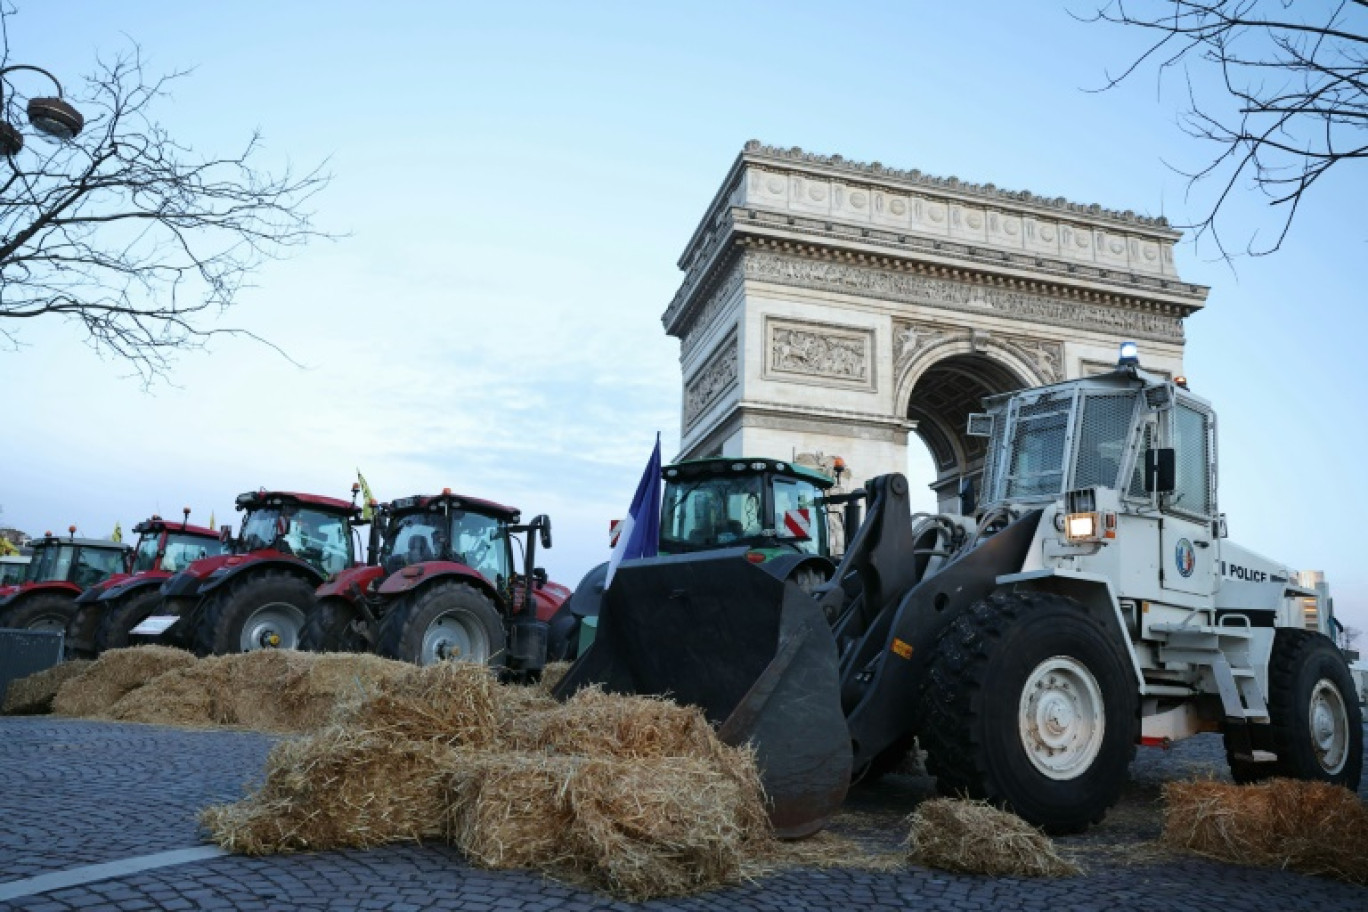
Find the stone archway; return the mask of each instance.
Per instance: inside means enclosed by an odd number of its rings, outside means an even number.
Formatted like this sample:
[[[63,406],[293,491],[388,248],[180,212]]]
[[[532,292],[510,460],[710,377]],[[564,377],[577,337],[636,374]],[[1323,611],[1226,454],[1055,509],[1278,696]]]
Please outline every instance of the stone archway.
[[[911,481],[932,486],[943,509],[954,505],[961,476],[973,476],[983,464],[981,444],[965,434],[966,419],[983,396],[1082,376],[1113,364],[1119,341],[1137,340],[1147,369],[1182,373],[1183,320],[1202,307],[1208,289],[1179,279],[1171,255],[1180,234],[1158,219],[1014,191],[751,142],[738,157],[679,261],[686,277],[662,318],[667,333],[680,338],[683,387],[681,459],[708,455],[843,458],[856,485],[872,475],[907,470],[909,433],[922,437],[935,461],[935,477]]]

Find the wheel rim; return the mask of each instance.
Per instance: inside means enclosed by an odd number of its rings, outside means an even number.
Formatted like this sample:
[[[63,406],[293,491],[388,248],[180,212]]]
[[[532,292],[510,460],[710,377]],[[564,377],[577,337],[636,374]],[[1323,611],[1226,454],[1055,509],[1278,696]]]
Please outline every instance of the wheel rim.
[[[420,664],[429,665],[444,661],[466,661],[483,663],[488,661],[490,648],[487,633],[477,619],[467,615],[454,612],[446,612],[434,619],[425,632],[419,659]]]
[[[1329,679],[1320,679],[1312,692],[1309,709],[1309,724],[1312,747],[1318,763],[1327,774],[1336,775],[1342,770],[1347,760],[1349,750],[1348,715],[1344,699],[1337,686]]]
[[[250,615],[244,624],[240,638],[240,648],[242,652],[247,652],[265,649],[298,649],[299,635],[305,621],[304,613],[289,603],[279,602],[262,606]]]
[[[27,625],[26,629],[38,631],[50,631],[54,630],[64,632],[68,625],[67,619],[59,615],[43,615],[34,619]]]
[[[1085,773],[1100,753],[1105,727],[1105,709],[1098,681],[1085,665],[1070,657],[1056,656],[1042,662],[1031,673],[1024,684],[1019,705],[1019,734],[1028,759],[1039,772],[1055,781],[1073,779]]]

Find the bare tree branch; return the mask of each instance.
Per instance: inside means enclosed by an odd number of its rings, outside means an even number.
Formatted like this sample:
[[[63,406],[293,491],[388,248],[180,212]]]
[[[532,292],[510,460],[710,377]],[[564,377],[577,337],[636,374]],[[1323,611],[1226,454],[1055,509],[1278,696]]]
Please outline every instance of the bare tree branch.
[[[0,343],[19,344],[16,322],[55,315],[79,323],[96,352],[127,361],[145,385],[168,380],[177,352],[203,348],[215,336],[246,337],[281,350],[249,330],[216,323],[262,264],[325,234],[314,227],[307,204],[330,180],[321,168],[275,175],[259,170],[260,136],[254,135],[234,154],[204,158],[177,142],[152,114],[180,73],[149,79],[137,47],[97,65],[82,94],[65,93],[86,118],[85,128],[71,142],[53,142],[26,130],[25,149],[0,161]],[[0,78],[0,115],[12,125],[26,124],[20,72]],[[13,9],[0,7],[0,35],[5,63],[9,62],[8,32],[2,29]],[[40,80],[36,94],[52,94]]]
[[[1177,169],[1188,178],[1191,197],[1209,180],[1217,185],[1213,200],[1196,223],[1184,226],[1211,237],[1224,257],[1232,255],[1222,232],[1229,221],[1219,219],[1233,192],[1251,187],[1263,193],[1281,221],[1273,242],[1260,242],[1256,233],[1244,242],[1244,253],[1260,256],[1278,250],[1287,236],[1305,194],[1337,163],[1368,157],[1368,0],[1340,0],[1328,3],[1295,3],[1290,0],[1112,0],[1085,20],[1120,24],[1150,33],[1149,43],[1116,75],[1108,74],[1102,90],[1114,87],[1155,63],[1160,80],[1170,71],[1182,71],[1188,102],[1180,121],[1186,132],[1216,149],[1212,162],[1195,170]],[[1207,83],[1193,75],[1211,69],[1219,75],[1221,95],[1197,91]]]

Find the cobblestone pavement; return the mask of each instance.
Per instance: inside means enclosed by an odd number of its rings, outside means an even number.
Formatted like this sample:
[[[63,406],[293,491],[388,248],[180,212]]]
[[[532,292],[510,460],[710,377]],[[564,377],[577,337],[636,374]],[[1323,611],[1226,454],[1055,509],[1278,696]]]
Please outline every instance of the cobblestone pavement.
[[[655,910],[932,910],[1042,909],[1057,912],[1092,910],[1305,910],[1359,912],[1368,909],[1368,889],[1272,869],[1219,864],[1165,851],[1154,843],[1160,831],[1159,790],[1163,782],[1195,774],[1225,774],[1219,737],[1201,735],[1168,752],[1141,750],[1124,798],[1102,826],[1058,842],[1086,871],[1082,877],[1042,881],[962,876],[912,866],[894,874],[852,870],[795,870],[690,898],[644,903],[640,908]],[[0,885],[87,865],[203,845],[194,817],[205,804],[236,799],[259,773],[274,738],[247,732],[202,731],[45,718],[0,718]],[[75,910],[348,909],[400,912],[439,909],[497,912],[639,908],[524,872],[491,872],[471,867],[449,846],[394,845],[377,849],[256,858],[221,856],[15,898],[0,908],[44,912]],[[876,786],[856,789],[834,828],[874,848],[894,849],[905,831],[902,818],[934,789],[925,777],[894,776]]]

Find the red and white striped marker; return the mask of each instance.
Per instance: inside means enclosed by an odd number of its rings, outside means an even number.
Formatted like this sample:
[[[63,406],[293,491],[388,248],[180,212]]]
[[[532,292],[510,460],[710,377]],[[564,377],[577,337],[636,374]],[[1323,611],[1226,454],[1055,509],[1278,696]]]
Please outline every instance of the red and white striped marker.
[[[610,520],[610,549],[616,548],[620,537],[623,525],[623,521],[619,519]]]
[[[800,540],[810,540],[812,536],[812,524],[810,511],[807,507],[798,509],[786,511],[783,517],[784,526],[787,532],[793,537]]]

